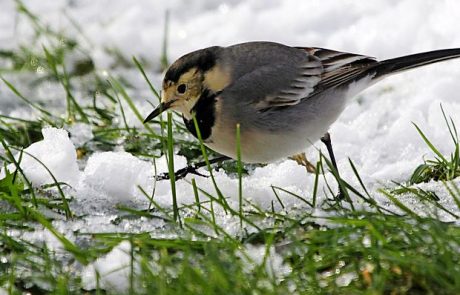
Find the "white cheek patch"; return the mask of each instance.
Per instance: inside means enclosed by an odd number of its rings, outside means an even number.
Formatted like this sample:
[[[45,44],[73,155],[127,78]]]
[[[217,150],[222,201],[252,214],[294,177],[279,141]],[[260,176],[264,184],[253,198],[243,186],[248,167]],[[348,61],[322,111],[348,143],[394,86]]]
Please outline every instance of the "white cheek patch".
[[[185,118],[189,120],[192,119],[192,110],[195,105],[197,100],[199,99],[191,97],[188,100],[184,99],[183,100],[179,100],[175,106],[174,105],[173,109],[181,113]]]

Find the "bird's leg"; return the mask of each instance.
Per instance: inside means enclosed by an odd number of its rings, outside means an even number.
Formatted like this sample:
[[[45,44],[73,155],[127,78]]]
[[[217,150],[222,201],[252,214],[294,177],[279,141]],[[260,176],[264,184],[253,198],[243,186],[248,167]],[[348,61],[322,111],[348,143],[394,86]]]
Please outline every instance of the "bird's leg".
[[[302,153],[289,157],[289,159],[296,161],[298,165],[303,166],[305,167],[308,173],[316,174],[316,167],[306,158],[306,154],[305,153]]]
[[[321,139],[321,140],[326,146],[331,162],[337,173],[337,180],[340,181],[340,176],[335,157],[332,146],[331,137],[328,131]],[[341,200],[344,199],[345,195],[342,189],[342,187],[339,183],[339,193],[337,197],[337,199]]]
[[[178,180],[183,178],[188,174],[193,174],[205,177],[207,177],[208,176],[202,174],[197,171],[200,168],[207,166],[206,160],[192,165],[189,165],[183,168],[176,171],[175,174],[175,179]],[[227,160],[231,159],[230,158],[226,156],[221,156],[214,159],[209,160],[209,165]],[[162,173],[164,174],[157,175],[156,178],[157,181],[162,180],[170,179],[169,174],[167,173]]]

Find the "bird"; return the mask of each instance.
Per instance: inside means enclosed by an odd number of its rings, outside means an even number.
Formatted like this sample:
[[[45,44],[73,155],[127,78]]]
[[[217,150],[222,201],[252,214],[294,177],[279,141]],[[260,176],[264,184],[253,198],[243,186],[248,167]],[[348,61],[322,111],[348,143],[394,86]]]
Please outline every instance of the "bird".
[[[268,41],[258,41],[237,44],[226,47],[214,46],[194,51],[179,58],[166,70],[162,84],[161,99],[160,103],[146,118],[144,123],[149,122],[166,110],[173,110],[181,113],[186,127],[197,138],[197,131],[194,122],[195,117],[203,143],[216,152],[230,158],[237,159],[237,146],[241,152],[241,161],[245,163],[269,163],[301,153],[319,139],[325,143],[334,167],[337,168],[329,132],[330,127],[339,117],[351,100],[362,91],[387,77],[400,72],[422,66],[455,58],[460,57],[460,48],[444,49],[410,55],[379,61],[369,56],[316,47],[296,47]],[[237,124],[241,133],[237,144]]]

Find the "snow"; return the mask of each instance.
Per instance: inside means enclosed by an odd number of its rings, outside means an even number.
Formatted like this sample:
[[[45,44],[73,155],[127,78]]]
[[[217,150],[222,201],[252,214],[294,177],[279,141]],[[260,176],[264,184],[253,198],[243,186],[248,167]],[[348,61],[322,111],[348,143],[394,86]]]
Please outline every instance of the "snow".
[[[129,277],[132,270],[131,267],[131,245],[129,241],[123,241],[111,250],[108,254],[103,257],[99,258],[94,262],[85,267],[82,272],[82,284],[84,289],[89,290],[95,290],[97,285],[96,274],[100,275],[99,287],[106,290],[112,290],[122,292],[126,290],[129,285]]]
[[[91,126],[87,124],[81,123],[76,123],[67,127],[66,130],[69,132],[71,141],[76,147],[80,147],[82,146],[89,141],[94,137]]]
[[[265,270],[270,277],[278,280],[287,275],[292,271],[291,267],[285,264],[284,264],[282,256],[276,252],[274,246],[271,246],[267,249],[265,245],[252,245],[248,244],[241,251],[238,255],[242,260],[243,264],[246,264],[245,270],[250,273],[259,267],[263,266]]]
[[[34,186],[40,186],[44,184],[54,183],[49,173],[39,162],[28,155],[33,155],[43,163],[55,177],[58,182],[65,182],[71,185],[71,193],[77,195],[80,200],[86,199],[98,199],[106,204],[128,203],[132,201],[148,201],[139,188],[149,193],[153,188],[155,172],[154,165],[150,162],[138,158],[126,152],[96,152],[89,157],[83,171],[79,171],[75,147],[69,139],[67,130],[48,127],[42,130],[44,139],[24,149],[24,153],[20,165],[26,176]],[[300,195],[305,191],[297,186],[309,179],[304,167],[298,165],[293,161],[286,161],[255,169],[252,175],[248,176],[244,184],[244,190],[248,201],[253,201],[267,208],[271,207],[271,202],[276,200],[272,187],[279,187]],[[238,205],[238,179],[227,175],[222,171],[217,171],[213,173],[218,180],[218,185],[222,192],[236,209]],[[191,176],[187,176],[186,180],[177,181],[178,200],[179,204],[193,204],[195,200],[190,182]],[[170,181],[157,181],[156,186],[155,200],[162,206],[172,206]],[[195,176],[198,187],[212,194],[216,190],[208,178]],[[166,157],[160,157],[156,162],[157,175],[168,172]],[[186,159],[182,156],[175,155],[174,161],[176,170],[186,166]],[[293,205],[297,203],[297,199],[281,191],[277,193],[287,198],[284,203]],[[10,173],[16,168],[10,163],[9,167]],[[19,151],[14,158],[19,159],[21,153]],[[200,172],[208,174],[203,167]],[[201,198],[206,198],[202,193]],[[254,186],[254,182],[260,185]]]
[[[42,132],[44,139],[29,146],[22,152],[18,152],[14,158],[18,161],[27,179],[35,186],[40,186],[44,184],[54,184],[53,175],[57,182],[63,182],[73,186],[77,183],[79,176],[79,172],[77,164],[77,158],[75,148],[68,137],[68,133],[64,129],[48,128],[44,128]],[[15,170],[15,165],[11,163],[8,167],[10,171]]]
[[[170,16],[168,53],[171,61],[192,50],[213,45],[227,45],[250,40],[269,40],[294,45],[323,47],[373,56],[382,59],[413,53],[443,48],[460,47],[459,20],[460,2],[453,0],[436,1],[424,0],[392,0],[360,1],[348,0],[298,1],[294,0],[278,1],[237,0],[221,1],[187,1],[183,0],[161,1],[139,0],[134,3],[120,0],[31,1],[25,1],[27,7],[53,28],[67,32],[88,48],[98,70],[110,73],[115,60],[104,49],[117,48],[128,60],[133,55],[144,58],[152,67],[147,69],[154,85],[160,85],[161,75],[157,73],[163,37],[165,11],[169,10]],[[377,201],[392,210],[397,211],[376,189],[393,185],[390,181],[405,182],[424,158],[434,157],[411,123],[416,123],[444,155],[454,150],[440,110],[440,104],[460,127],[460,60],[454,60],[398,74],[379,83],[359,95],[330,128],[334,148],[342,178],[359,188],[359,184],[348,162],[348,157],[354,162],[366,186]],[[145,208],[149,203],[137,186],[150,193],[155,189],[155,200],[162,206],[172,206],[170,181],[155,182],[152,162],[141,160],[124,151],[96,153],[90,156],[83,167],[79,169],[75,148],[80,147],[93,138],[91,127],[83,124],[64,126],[71,136],[63,129],[47,128],[43,130],[44,140],[33,144],[24,150],[42,161],[57,179],[73,186],[68,191],[76,199],[70,204],[77,213],[88,214],[83,220],[59,224],[82,232],[149,231],[156,235],[168,234],[161,231],[164,222],[160,220],[123,221],[118,227],[112,224],[115,204],[133,202],[138,208]],[[282,209],[272,190],[272,186],[280,187],[310,200],[315,178],[291,160],[286,160],[254,169],[243,181],[244,197],[262,208],[271,208],[272,201],[277,211]],[[25,18],[17,17],[14,1],[0,0],[0,49],[11,49],[30,42],[33,32]],[[129,245],[122,244],[86,270],[88,288],[94,285],[95,269],[106,275],[103,284],[114,282],[116,289],[128,283],[119,278],[127,273],[123,271],[110,272],[129,261]],[[147,114],[152,110],[146,100],[157,103],[137,71],[127,69],[122,72],[138,92],[128,94],[139,99],[134,102],[142,114]],[[215,188],[209,179],[192,175],[176,183],[179,204],[191,204],[195,201],[190,180],[195,177],[198,187],[214,195]],[[36,114],[26,110],[0,81],[0,114],[36,119]],[[24,153],[20,166],[35,186],[54,182],[43,166]],[[214,175],[221,191],[236,209],[238,204],[238,180],[218,170]],[[402,200],[420,215],[432,215],[446,221],[458,221],[450,215],[420,203],[412,198],[403,196]],[[444,207],[458,215],[460,210],[440,182],[417,185],[422,189],[436,191]],[[49,83],[29,95],[53,104],[64,95],[59,85]],[[216,222],[231,234],[239,235],[238,220],[217,210]],[[299,199],[280,191],[279,195],[288,209],[303,205]],[[318,149],[326,149],[318,142],[305,152],[313,163],[318,159]],[[141,127],[140,122],[128,107],[124,107],[128,125]],[[156,159],[158,173],[167,171],[166,159]],[[176,169],[186,166],[185,158],[175,156]],[[324,198],[324,181],[320,179],[318,205]],[[338,284],[347,285],[355,276],[351,274],[343,276]],[[83,36],[70,24],[69,16],[81,25]],[[332,176],[327,173],[326,178],[333,189],[337,187]],[[315,208],[315,216],[326,214],[319,208]],[[262,249],[252,251],[260,257]],[[277,266],[281,264],[271,251]]]
[[[145,187],[147,185],[148,175],[152,175],[152,165],[135,157],[128,153],[124,152],[106,152],[102,153],[96,153],[89,158],[86,166],[84,172],[83,182],[87,185],[97,190],[105,192],[109,197],[121,200],[130,198],[138,190],[137,186]]]
[[[357,273],[353,272],[348,272],[350,273],[345,273],[341,274],[336,278],[336,282],[337,286],[342,287],[348,286],[353,280],[357,280],[359,277]]]

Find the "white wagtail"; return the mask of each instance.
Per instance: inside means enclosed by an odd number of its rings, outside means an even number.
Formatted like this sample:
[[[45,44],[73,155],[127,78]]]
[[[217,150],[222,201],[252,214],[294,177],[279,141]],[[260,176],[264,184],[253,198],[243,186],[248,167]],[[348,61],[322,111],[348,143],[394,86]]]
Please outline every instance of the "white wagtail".
[[[326,145],[333,164],[336,166],[328,131],[330,126],[339,116],[353,96],[389,75],[417,67],[458,57],[460,57],[460,48],[439,50],[379,61],[371,57],[321,48],[309,47],[293,47],[271,42],[249,42],[226,47],[215,46],[192,52],[181,57],[170,66],[163,79],[161,102],[158,107],[149,114],[145,121],[150,121],[164,111],[170,109],[180,112],[189,131],[196,136],[196,131],[193,120],[195,115],[204,144],[219,153],[235,159],[237,150],[236,135],[236,125],[240,124],[240,144],[242,161],[249,163],[268,163],[303,152],[312,143],[321,138]]]

